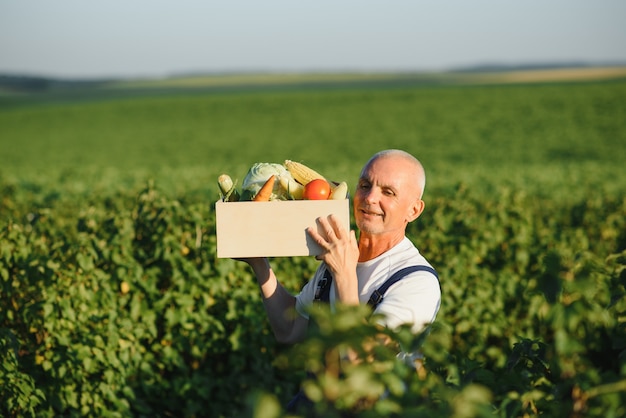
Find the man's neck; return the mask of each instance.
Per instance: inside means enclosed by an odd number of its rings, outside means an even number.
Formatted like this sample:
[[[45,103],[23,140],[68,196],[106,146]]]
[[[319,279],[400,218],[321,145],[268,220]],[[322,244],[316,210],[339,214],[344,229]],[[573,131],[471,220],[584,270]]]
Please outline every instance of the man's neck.
[[[391,235],[372,235],[361,233],[359,240],[359,262],[363,262],[371,260],[381,255],[395,246],[404,239],[404,233]]]

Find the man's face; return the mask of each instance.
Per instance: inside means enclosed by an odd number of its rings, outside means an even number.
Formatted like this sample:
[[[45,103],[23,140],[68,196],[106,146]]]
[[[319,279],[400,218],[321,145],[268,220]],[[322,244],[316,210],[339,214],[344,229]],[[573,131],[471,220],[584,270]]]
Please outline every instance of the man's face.
[[[419,216],[422,208],[416,181],[416,172],[413,165],[405,159],[394,157],[383,157],[370,162],[364,169],[359,180],[354,198],[354,210],[356,223],[361,232],[372,235],[393,234],[403,233],[407,224]]]

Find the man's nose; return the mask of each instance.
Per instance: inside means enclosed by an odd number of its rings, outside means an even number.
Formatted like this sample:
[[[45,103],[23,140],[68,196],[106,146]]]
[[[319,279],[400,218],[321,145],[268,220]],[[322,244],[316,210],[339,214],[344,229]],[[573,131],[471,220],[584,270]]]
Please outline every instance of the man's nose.
[[[379,197],[379,192],[375,189],[377,188],[370,188],[364,197],[366,202],[369,203],[374,203],[378,201]]]

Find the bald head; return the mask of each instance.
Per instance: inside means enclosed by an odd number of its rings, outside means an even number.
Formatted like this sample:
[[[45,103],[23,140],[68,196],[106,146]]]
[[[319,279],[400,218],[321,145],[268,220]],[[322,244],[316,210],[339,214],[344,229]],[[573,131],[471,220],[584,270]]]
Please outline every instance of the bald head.
[[[416,187],[418,194],[418,198],[421,199],[425,188],[425,171],[419,160],[409,153],[398,149],[389,149],[378,152],[371,157],[364,167],[363,172],[375,161],[379,159],[388,159],[397,160],[400,166],[404,169],[409,170],[408,174],[409,178],[414,180],[414,186]]]

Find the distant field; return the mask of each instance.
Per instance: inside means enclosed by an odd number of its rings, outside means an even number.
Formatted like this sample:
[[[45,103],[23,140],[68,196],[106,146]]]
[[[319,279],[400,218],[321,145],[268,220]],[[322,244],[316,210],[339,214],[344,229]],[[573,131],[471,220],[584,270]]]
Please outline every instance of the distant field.
[[[114,184],[155,178],[180,190],[189,187],[201,188],[223,170],[241,178],[249,165],[256,161],[302,160],[337,177],[345,177],[353,183],[361,164],[376,150],[393,147],[404,148],[420,157],[428,169],[430,188],[450,188],[463,181],[475,187],[489,188],[502,183],[521,185],[532,190],[551,194],[554,186],[566,194],[579,191],[584,183],[591,187],[624,188],[623,176],[616,176],[626,158],[626,81],[615,80],[601,82],[457,86],[446,84],[402,88],[376,85],[372,87],[348,86],[333,89],[241,90],[224,93],[178,90],[167,93],[104,98],[70,97],[55,101],[32,98],[13,107],[9,99],[0,110],[0,174],[5,178],[20,181],[47,181],[62,179],[84,185],[110,180]]]
[[[114,82],[105,87],[118,89],[135,88],[189,88],[248,85],[286,85],[360,83],[369,82],[390,83],[397,82],[431,84],[440,83],[455,84],[488,83],[516,83],[539,82],[603,80],[626,78],[626,67],[592,67],[588,68],[574,68],[477,72],[397,73],[317,73],[309,74],[287,73],[245,74],[207,75],[174,77],[159,79],[133,80]]]
[[[213,75],[186,76],[158,79],[136,80],[131,80],[116,82],[107,85],[108,88],[157,88],[180,87],[199,87],[222,86],[252,85],[285,84],[289,85],[307,83],[336,83],[360,81],[375,81],[394,80],[400,76],[389,74],[301,74],[296,73],[290,74],[278,74],[268,73],[266,74],[235,74]]]
[[[572,68],[535,70],[500,72],[476,74],[474,78],[467,80],[481,83],[526,83],[549,82],[569,82],[573,81],[606,80],[618,79],[626,77],[626,67],[602,67],[598,68]]]

